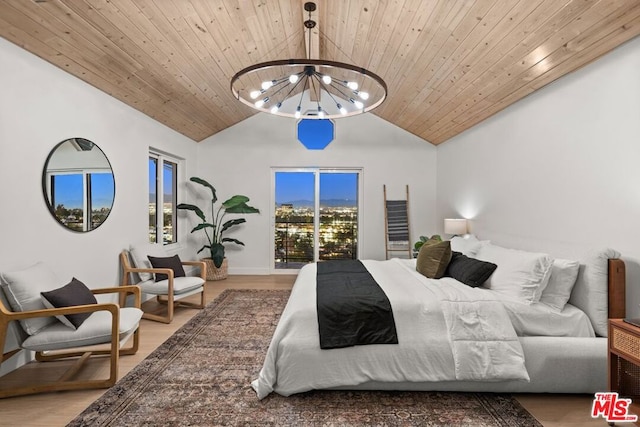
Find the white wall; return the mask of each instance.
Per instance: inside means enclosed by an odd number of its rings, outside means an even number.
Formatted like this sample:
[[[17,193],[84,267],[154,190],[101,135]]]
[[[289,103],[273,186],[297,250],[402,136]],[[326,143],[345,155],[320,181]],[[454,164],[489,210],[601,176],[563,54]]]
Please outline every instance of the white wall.
[[[387,185],[388,199],[405,199],[405,184],[409,185],[412,241],[422,234],[434,234],[436,225],[434,216],[436,147],[371,114],[336,120],[336,139],[323,150],[308,150],[296,139],[296,126],[293,120],[265,114],[258,114],[205,140],[198,145],[199,174],[216,188],[220,199],[224,200],[234,194],[244,194],[251,199],[250,204],[262,210],[259,215],[246,215],[247,223],[240,225],[233,235],[247,245],[236,250],[229,244],[227,251],[230,273],[257,274],[268,273],[271,265],[272,248],[271,233],[272,194],[271,181],[272,167],[355,167],[363,169],[363,228],[360,237],[362,242],[360,258],[385,259],[383,192],[383,184]],[[201,246],[201,236],[193,235],[194,245]]]
[[[547,251],[555,256],[574,256],[588,248],[611,247],[621,252],[627,265],[627,315],[639,317],[640,283],[640,229],[638,223],[640,213],[640,38],[636,38],[597,61],[551,84],[498,114],[438,147],[437,168],[437,217],[463,216],[471,219],[472,231],[481,237],[505,246]]]
[[[120,279],[119,253],[133,241],[148,239],[148,151],[150,145],[186,158],[186,177],[196,165],[197,144],[100,91],[1,38],[0,39],[0,214],[0,272],[23,268],[41,260],[49,264],[59,278],[68,281],[73,275],[91,287],[104,287],[118,284]],[[102,149],[112,165],[115,179],[115,200],[111,214],[103,225],[88,233],[75,233],[59,225],[48,211],[41,186],[42,171],[49,152],[56,144],[70,137],[81,137],[91,140]],[[1,375],[21,360],[14,358],[2,364]]]

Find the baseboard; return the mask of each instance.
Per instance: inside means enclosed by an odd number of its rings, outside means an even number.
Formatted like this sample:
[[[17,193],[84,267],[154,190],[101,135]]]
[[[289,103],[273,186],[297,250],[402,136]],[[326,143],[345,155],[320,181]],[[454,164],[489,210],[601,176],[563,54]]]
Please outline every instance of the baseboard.
[[[239,267],[241,268],[228,267],[228,275],[270,275],[270,269],[266,268],[245,268]]]

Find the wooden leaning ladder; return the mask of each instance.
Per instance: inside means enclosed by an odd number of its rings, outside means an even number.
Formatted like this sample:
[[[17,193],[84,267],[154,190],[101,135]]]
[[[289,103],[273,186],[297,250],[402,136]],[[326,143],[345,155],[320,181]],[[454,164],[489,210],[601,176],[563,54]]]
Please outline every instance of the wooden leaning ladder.
[[[383,185],[385,216],[385,239],[386,259],[389,259],[390,253],[397,252],[407,252],[408,258],[412,258],[412,248],[411,248],[409,216],[409,186],[406,185],[406,200],[387,200],[386,185]]]

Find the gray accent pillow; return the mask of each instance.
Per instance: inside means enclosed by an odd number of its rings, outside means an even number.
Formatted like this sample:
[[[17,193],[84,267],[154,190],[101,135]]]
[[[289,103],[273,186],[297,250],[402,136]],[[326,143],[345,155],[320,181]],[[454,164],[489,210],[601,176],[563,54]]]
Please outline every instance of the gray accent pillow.
[[[416,262],[416,271],[429,278],[436,279],[442,278],[452,256],[451,246],[449,241],[445,241],[441,242],[437,241],[431,243],[428,240],[420,249]]]
[[[41,292],[42,300],[44,304],[47,308],[58,308],[83,305],[97,304],[96,298],[86,285],[74,277],[68,284],[60,288],[46,292]],[[63,324],[75,330],[82,325],[82,323],[93,313],[79,313],[56,316]]]
[[[133,264],[136,268],[150,268],[152,267],[146,256],[165,257],[169,256],[162,244],[155,244],[146,242],[130,246],[130,253]],[[140,281],[145,281],[153,279],[153,273],[144,273],[134,273],[134,281],[136,275]]]
[[[468,257],[459,252],[454,251],[451,260],[445,273],[445,276],[451,277],[471,287],[479,287],[486,281],[497,268],[496,264]]]
[[[13,311],[21,312],[22,311],[39,310],[47,308],[42,301],[40,292],[50,291],[59,288],[64,282],[58,279],[54,273],[47,265],[42,262],[36,264],[22,270],[2,273],[2,288],[9,303]],[[55,317],[40,317],[20,320],[20,324],[24,331],[29,335],[34,335],[41,329],[56,322]]]

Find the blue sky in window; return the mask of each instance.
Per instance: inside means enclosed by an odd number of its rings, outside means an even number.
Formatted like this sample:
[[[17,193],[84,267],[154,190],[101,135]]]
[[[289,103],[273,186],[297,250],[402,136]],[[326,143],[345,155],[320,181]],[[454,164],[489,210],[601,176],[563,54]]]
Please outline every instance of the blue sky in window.
[[[93,209],[99,209],[104,207],[109,208],[112,206],[115,194],[115,187],[113,175],[112,173],[101,173],[97,174],[95,173],[91,175],[92,183],[92,201]]]
[[[313,201],[315,188],[314,181],[314,174],[311,172],[276,172],[276,193],[275,198],[277,204],[305,201]],[[346,200],[353,201],[357,200],[358,180],[358,173],[320,173],[320,200]]]
[[[172,163],[165,163],[163,170],[164,194],[164,202],[172,202],[172,189],[171,184],[173,181],[173,170],[172,166],[176,165]],[[156,183],[157,163],[157,159],[149,158],[148,178],[149,186],[149,203],[155,203],[156,199]]]
[[[320,173],[320,199],[325,200],[334,199],[353,200],[357,200],[358,178],[358,174],[354,173]]]
[[[55,177],[55,205],[63,205],[68,209],[83,208],[83,174],[62,174]],[[93,209],[99,209],[105,207],[111,207],[115,192],[113,176],[111,173],[92,173],[92,185]]]

